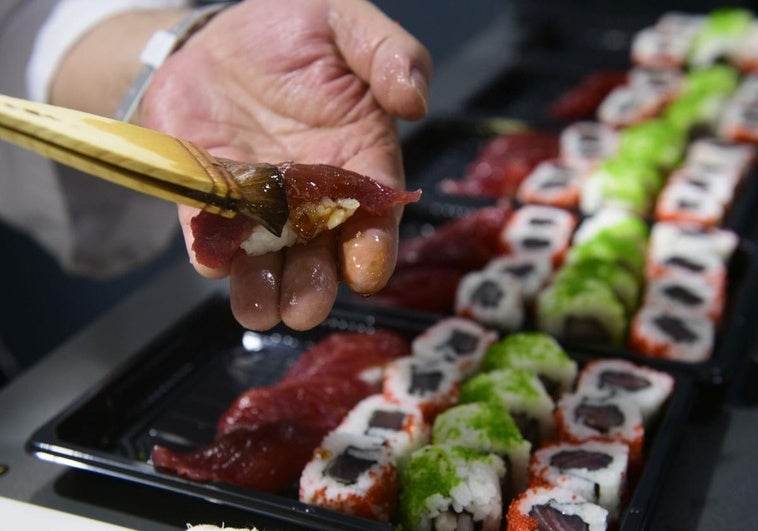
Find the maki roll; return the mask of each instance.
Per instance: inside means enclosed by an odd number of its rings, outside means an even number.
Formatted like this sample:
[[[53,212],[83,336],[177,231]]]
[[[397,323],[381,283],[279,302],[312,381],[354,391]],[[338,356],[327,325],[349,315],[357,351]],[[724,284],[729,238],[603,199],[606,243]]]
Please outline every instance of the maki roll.
[[[300,479],[299,498],[303,502],[378,521],[388,522],[397,509],[397,472],[388,447],[369,436],[337,431],[326,436],[319,447],[315,450],[312,458],[304,468]]]
[[[685,162],[687,166],[710,168],[722,168],[726,170],[731,170],[742,176],[748,171],[755,158],[755,146],[744,144],[732,143],[718,138],[708,137],[694,140],[688,149]]]
[[[640,470],[643,458],[644,426],[640,408],[633,400],[623,396],[606,396],[585,388],[571,394],[566,394],[558,401],[556,409],[556,424],[561,441],[577,443],[589,441],[622,442],[629,447],[629,464],[631,469],[636,471]]]
[[[339,431],[360,434],[375,438],[381,443],[385,443],[388,447],[395,463],[400,466],[406,461],[411,452],[428,443],[431,432],[431,426],[424,421],[422,411],[417,405],[408,403],[404,404],[392,402],[380,393],[368,397],[359,402],[347,415],[335,431]]]
[[[748,33],[752,19],[752,14],[748,9],[730,8],[721,8],[712,11],[706,16],[701,29],[694,40],[688,59],[689,66],[697,68],[712,65],[721,60],[734,61],[738,54],[738,50]]]
[[[629,72],[629,84],[634,90],[649,91],[653,92],[659,99],[659,106],[662,107],[675,99],[682,92],[684,78],[681,70],[670,68],[646,68],[637,66],[632,68]]]
[[[396,360],[387,365],[384,376],[382,392],[389,401],[398,403],[402,405],[410,404],[420,408],[426,422],[432,423],[437,414],[455,404],[457,400],[462,374],[455,364],[442,360],[421,359],[411,356]]]
[[[725,212],[729,208],[742,178],[741,174],[728,170],[717,168],[692,165],[694,166],[683,166],[673,172],[669,177],[667,186],[672,186],[680,182],[684,182],[686,186],[697,188],[702,190],[705,194],[713,197]]]
[[[626,128],[620,134],[618,153],[628,164],[651,166],[662,171],[667,171],[680,161],[685,154],[686,138],[684,134],[664,119],[656,119]],[[660,179],[655,179],[650,188],[652,193],[656,193],[660,186]]]
[[[500,484],[505,472],[505,466],[502,460],[494,454],[484,455],[475,450],[453,446],[430,445],[422,448],[413,453],[409,462],[400,475],[399,518],[402,529],[409,531],[453,530],[460,529],[480,529],[484,531],[499,531],[502,519],[502,497]]]
[[[674,387],[674,378],[667,373],[619,359],[595,359],[586,364],[580,373],[577,384],[577,389],[593,391],[602,394],[625,396],[634,401],[640,408],[645,424],[649,425],[659,414],[664,404],[671,394]]]
[[[642,90],[627,84],[615,88],[604,98],[597,111],[597,117],[600,122],[616,128],[628,127],[640,123],[653,117],[660,111],[660,99],[653,90]]]
[[[446,445],[459,446],[473,449],[483,454],[495,454],[502,458],[506,466],[506,479],[503,494],[504,500],[509,500],[513,495],[526,489],[528,485],[528,469],[531,449],[531,445],[522,435],[513,419],[506,409],[493,402],[474,402],[455,406],[442,413],[436,418],[433,429],[432,442],[437,445]]]
[[[593,280],[605,283],[623,305],[627,315],[631,315],[638,308],[641,287],[637,278],[627,270],[620,268],[609,262],[597,259],[587,259],[573,262],[566,265],[555,274],[553,282],[558,285],[575,282],[585,282]]]
[[[699,240],[699,245],[693,242],[693,246],[686,246],[686,242],[694,240],[698,237],[686,238],[668,248],[656,245],[651,247],[646,266],[646,275],[649,280],[676,275],[693,276],[713,286],[716,291],[722,296],[727,284],[727,269],[723,259],[716,251],[709,252],[705,249],[713,245],[723,245],[715,239],[723,235],[713,231],[708,231],[715,237],[709,241]],[[724,251],[729,247],[724,239]]]
[[[648,261],[652,264],[662,263],[668,261],[677,256],[686,257],[691,264],[690,271],[699,273],[712,268],[720,269],[716,262],[726,263],[736,250],[739,240],[736,234],[730,230],[715,228],[703,228],[696,225],[667,222],[658,222],[653,225],[650,236]],[[703,266],[696,266],[698,262],[703,262]],[[697,258],[706,255],[710,258]],[[709,268],[706,264],[711,264]]]
[[[512,368],[525,370],[537,375],[548,393],[554,400],[564,393],[571,391],[573,387],[577,372],[577,363],[569,357],[560,345],[552,336],[537,332],[523,332],[510,335],[490,347],[486,353],[482,365],[482,371]]]
[[[544,441],[554,439],[555,425],[553,414],[554,404],[542,383],[536,375],[522,369],[499,369],[488,372],[477,374],[462,384],[458,403],[463,404],[475,402],[493,402],[507,409],[519,427],[523,437],[529,441],[533,447],[538,447]]]
[[[500,239],[511,255],[549,255],[554,266],[558,266],[562,261],[564,255],[569,245],[571,235],[576,225],[576,218],[572,213],[559,208],[537,205],[526,205],[515,211],[510,218],[501,234]]]
[[[643,216],[648,214],[654,203],[654,198],[662,186],[663,181],[660,171],[649,164],[641,163],[626,156],[617,155],[603,163],[586,178],[582,185],[580,204],[581,211],[586,214],[593,214],[604,208],[613,208],[625,210]]]
[[[507,524],[506,531],[529,531],[545,529],[580,529],[590,531],[605,531],[608,527],[608,513],[606,509],[585,500],[579,495],[560,487],[535,487],[528,490],[510,504],[507,513]]]
[[[467,273],[461,280],[456,291],[455,312],[459,316],[473,320],[485,326],[505,331],[516,331],[521,328],[525,320],[524,311],[524,300],[521,284],[509,274],[495,269],[486,269]]]
[[[633,39],[631,47],[631,58],[633,63],[639,66],[650,68],[658,68],[679,69],[685,63],[693,41],[694,36],[688,33],[668,30],[662,27],[647,27],[636,33]]]
[[[703,187],[686,180],[673,180],[664,187],[656,203],[654,216],[656,220],[695,224],[704,227],[714,227],[722,223],[725,215],[725,208],[718,198],[710,194]]]
[[[539,292],[547,282],[552,272],[552,261],[550,257],[537,255],[506,255],[492,260],[486,265],[486,269],[496,271],[507,276],[520,284],[520,291],[525,303],[531,304]]]
[[[485,352],[489,346],[497,340],[497,333],[484,327],[473,320],[459,317],[448,317],[440,320],[425,330],[414,339],[411,345],[412,356],[418,359],[449,362],[456,366],[459,372],[464,376],[470,375],[478,370]]]
[[[646,246],[637,241],[622,234],[617,234],[612,231],[605,231],[582,243],[574,242],[567,256],[567,264],[593,259],[605,261],[630,272],[637,278],[641,278],[644,270],[646,257]]]
[[[680,274],[659,277],[648,282],[645,293],[644,305],[651,307],[655,307],[667,310],[677,314],[688,315],[704,316],[716,323],[720,321],[724,307],[723,292],[696,275],[686,275]]]
[[[632,350],[643,355],[690,363],[697,363],[705,361],[712,355],[715,335],[715,325],[710,319],[693,315],[679,314],[666,309],[652,306],[644,306],[633,319],[630,329],[629,345]]]
[[[581,121],[564,128],[560,136],[560,158],[569,165],[583,171],[589,170],[595,167],[603,160],[615,154],[618,144],[618,133],[614,128],[601,122]]]
[[[730,102],[724,110],[718,125],[718,131],[720,136],[725,139],[734,142],[743,142],[758,143],[758,102],[744,102],[735,100]]]
[[[530,478],[533,486],[554,486],[563,488],[578,495],[588,501],[599,505],[608,511],[609,522],[618,521],[627,486],[628,448],[625,444],[619,443],[595,441],[588,441],[581,443],[558,443],[542,447],[535,452],[532,458],[530,468]]]
[[[609,284],[591,277],[565,277],[552,284],[541,293],[537,302],[537,325],[539,330],[567,342],[612,346],[618,346],[622,344],[626,335],[628,324],[626,309]]]
[[[553,159],[540,163],[522,182],[517,191],[517,198],[524,203],[537,204],[569,209],[575,209],[578,205],[581,173],[576,167],[557,159]]]

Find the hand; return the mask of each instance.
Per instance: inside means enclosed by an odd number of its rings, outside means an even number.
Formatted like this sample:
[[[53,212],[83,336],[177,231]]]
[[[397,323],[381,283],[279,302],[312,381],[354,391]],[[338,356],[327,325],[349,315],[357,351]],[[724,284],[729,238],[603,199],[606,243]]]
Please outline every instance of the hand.
[[[359,0],[249,0],[223,11],[160,67],[144,99],[140,118],[144,125],[194,141],[216,155],[242,161],[324,163],[356,171],[394,188],[405,188],[399,140],[393,118],[418,119],[426,115],[431,59],[422,45],[370,3]],[[200,274],[214,279],[229,275],[232,311],[239,322],[250,329],[266,330],[281,321],[294,329],[309,329],[324,320],[333,305],[341,278],[357,293],[370,294],[382,288],[390,276],[396,260],[398,212],[382,218],[347,221],[338,238],[327,232],[309,243],[259,257],[238,253],[225,268],[211,270],[195,262],[191,249],[192,237],[188,222],[197,211],[180,206],[179,214],[191,261]]]

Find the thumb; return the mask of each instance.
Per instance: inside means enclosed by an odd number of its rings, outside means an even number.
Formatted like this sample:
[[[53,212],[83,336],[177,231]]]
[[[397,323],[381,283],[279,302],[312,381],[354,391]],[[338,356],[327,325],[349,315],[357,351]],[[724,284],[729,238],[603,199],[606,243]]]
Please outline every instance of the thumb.
[[[370,86],[372,93],[383,109],[393,116],[409,120],[416,120],[424,117],[428,109],[428,87],[432,71],[432,59],[425,47],[410,34],[383,14],[379,9],[369,2],[349,0],[333,0],[330,21],[336,43],[347,63],[357,76]]]

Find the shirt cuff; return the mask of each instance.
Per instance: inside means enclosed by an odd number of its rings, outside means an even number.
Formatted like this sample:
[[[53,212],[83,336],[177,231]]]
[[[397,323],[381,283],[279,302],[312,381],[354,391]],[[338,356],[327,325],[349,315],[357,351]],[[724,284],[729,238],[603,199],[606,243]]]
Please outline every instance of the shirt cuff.
[[[48,102],[51,83],[60,64],[74,43],[89,30],[104,20],[122,12],[140,9],[161,9],[185,7],[190,4],[190,0],[110,0],[106,2],[101,0],[60,0],[37,35],[26,72],[27,97],[33,101]]]

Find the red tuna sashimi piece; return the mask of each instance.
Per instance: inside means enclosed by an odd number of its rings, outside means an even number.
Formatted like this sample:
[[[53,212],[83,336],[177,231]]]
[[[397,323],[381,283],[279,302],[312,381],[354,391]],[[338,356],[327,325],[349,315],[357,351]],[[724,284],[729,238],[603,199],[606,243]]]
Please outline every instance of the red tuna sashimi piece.
[[[445,193],[496,199],[513,197],[522,181],[528,176],[538,163],[559,156],[559,139],[556,134],[534,131],[528,131],[501,135],[496,137],[483,147],[475,159],[469,164],[461,180],[447,179],[440,184]]]
[[[239,429],[253,430],[270,423],[284,421],[294,424],[307,426],[324,434],[338,425],[348,411],[362,399],[377,391],[377,387],[361,380],[324,376],[307,380],[299,379],[273,386],[253,388],[240,395],[220,418],[217,424],[217,435],[223,435]]]
[[[287,162],[277,166],[282,173],[290,212],[289,222],[301,238],[310,240],[321,227],[313,223],[313,219],[302,214],[309,204],[316,204],[325,198],[337,199],[355,199],[361,204],[353,216],[368,216],[384,214],[394,207],[419,201],[421,190],[413,191],[396,190],[382,185],[370,178],[353,172],[332,166],[295,164]],[[201,212],[191,220],[191,228],[194,238],[192,249],[199,263],[212,268],[219,268],[229,261],[256,225],[255,221],[242,215],[231,219],[205,212]]]
[[[275,422],[260,426],[253,430],[242,429],[225,434],[201,449],[185,453],[175,452],[165,447],[157,446],[153,449],[151,456],[154,466],[199,481],[218,481],[266,492],[275,492],[293,484],[323,437],[323,432],[310,426],[285,422]]]
[[[409,309],[442,314],[448,314],[453,312],[458,285],[465,273],[459,269],[421,265],[404,268],[395,272],[385,287],[379,292],[373,295],[372,299],[382,304]]]
[[[283,384],[306,379],[318,379],[325,377],[352,379],[359,379],[372,383],[370,375],[365,373],[375,369],[381,369],[389,362],[399,357],[410,355],[410,344],[403,336],[396,332],[385,330],[378,330],[373,333],[334,333],[305,352],[290,368],[281,382]],[[378,383],[382,378],[372,380]]]
[[[592,117],[601,103],[612,90],[626,83],[628,77],[626,71],[614,70],[602,70],[590,74],[581,79],[579,83],[561,95],[549,105],[549,113],[554,119],[569,121]]]
[[[408,266],[424,265],[453,268],[466,272],[481,268],[494,257],[504,252],[499,236],[510,214],[510,208],[504,206],[481,208],[465,216],[448,222],[438,227],[429,235],[421,236],[402,242],[399,251],[396,269],[398,271]]]

